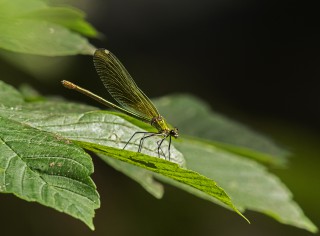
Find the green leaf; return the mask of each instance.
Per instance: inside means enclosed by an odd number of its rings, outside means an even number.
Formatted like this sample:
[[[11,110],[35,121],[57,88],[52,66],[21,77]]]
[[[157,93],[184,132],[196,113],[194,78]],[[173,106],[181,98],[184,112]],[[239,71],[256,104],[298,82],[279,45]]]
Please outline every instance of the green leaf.
[[[32,117],[39,116],[41,119],[33,118],[27,114],[22,114],[29,110],[31,106],[26,106],[26,110],[22,111],[22,110],[15,112],[15,119],[22,121],[27,121],[29,125],[49,131],[54,130],[64,137],[67,137],[72,140],[82,140],[80,143],[88,149],[99,146],[99,150],[109,147],[94,144],[94,142],[104,143],[109,146],[115,146],[119,148],[119,143],[122,147],[126,143],[121,140],[127,140],[133,132],[126,132],[121,135],[117,135],[114,129],[119,129],[120,126],[122,130],[134,128],[130,123],[116,116],[99,112],[92,112],[79,115],[72,115],[70,112],[67,119],[57,114],[51,114],[47,112],[41,112],[41,110],[51,106],[46,103],[41,109],[32,113]],[[243,215],[232,205],[231,201],[221,188],[216,186],[215,182],[211,180],[185,169],[178,168],[179,165],[167,161],[161,162],[162,158],[152,158],[152,157],[140,154],[145,158],[137,161],[142,161],[146,159],[150,163],[154,163],[151,165],[157,165],[153,162],[160,163],[161,169],[154,169],[149,167],[143,166],[146,169],[171,177],[171,178],[194,187],[218,199],[241,215]],[[184,161],[181,155],[173,147],[171,155],[172,161],[175,161],[181,165],[183,165]],[[157,146],[153,143],[151,144],[146,144],[144,149],[145,152],[157,157]],[[125,152],[125,157],[129,151],[120,151],[117,149],[111,149],[116,151],[117,155],[123,156],[122,152]],[[3,109],[1,113],[10,117],[11,112],[8,110]],[[167,170],[162,164],[165,163],[171,167]],[[95,130],[96,137],[92,137],[92,130]],[[173,175],[173,173],[168,173],[170,170],[177,173],[177,175]],[[112,155],[104,150],[103,154]],[[135,143],[132,147],[137,147],[139,143]],[[89,141],[92,142],[91,146],[85,141]],[[145,185],[150,189],[150,184]],[[91,132],[91,137],[87,134]],[[123,158],[117,158],[123,161]],[[155,186],[159,188],[159,184]],[[130,144],[128,148],[130,150]]]
[[[249,222],[233,204],[231,200],[224,190],[220,187],[212,180],[191,170],[186,169],[181,167],[175,163],[158,158],[152,157],[139,153],[124,150],[120,150],[96,144],[89,143],[83,142],[77,142],[83,147],[88,150],[92,151],[96,153],[100,153],[106,156],[114,158],[148,170],[162,175],[180,183],[188,186],[194,188],[197,192],[198,190],[201,192],[220,201],[222,203],[229,207]]]
[[[92,219],[94,216],[94,210],[100,206],[99,197],[95,185],[89,176],[93,171],[93,167],[91,159],[83,150],[72,144],[67,140],[59,136],[30,127],[24,123],[16,122],[0,116],[0,192],[7,193],[12,193],[19,197],[28,201],[34,201],[70,215],[81,220],[85,223],[92,229],[94,229]]]
[[[215,145],[234,153],[247,157],[255,159],[264,163],[279,166],[283,166],[286,162],[286,157],[288,156],[288,152],[274,143],[274,141],[259,133],[250,129],[244,125],[238,122],[216,112],[209,108],[209,105],[197,98],[191,95],[184,95],[182,94],[169,97],[165,97],[155,100],[155,102],[161,113],[170,122],[181,130],[183,135],[189,135],[211,140],[214,140]]]
[[[36,0],[32,0],[24,1],[20,0],[10,1],[0,1],[0,13],[1,17],[0,22],[0,48],[15,52],[49,56],[57,56],[81,54],[93,54],[94,48],[86,39],[76,32],[89,36],[95,36],[97,33],[90,25],[83,20],[84,15],[81,11],[68,7],[50,7],[43,2]]]

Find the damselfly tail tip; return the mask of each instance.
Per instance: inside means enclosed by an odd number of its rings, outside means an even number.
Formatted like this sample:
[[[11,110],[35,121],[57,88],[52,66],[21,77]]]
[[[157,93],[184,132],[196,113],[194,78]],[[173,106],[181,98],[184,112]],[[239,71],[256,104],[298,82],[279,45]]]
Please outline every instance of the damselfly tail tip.
[[[76,85],[69,81],[63,80],[61,82],[63,86],[69,89],[73,89],[77,86]]]

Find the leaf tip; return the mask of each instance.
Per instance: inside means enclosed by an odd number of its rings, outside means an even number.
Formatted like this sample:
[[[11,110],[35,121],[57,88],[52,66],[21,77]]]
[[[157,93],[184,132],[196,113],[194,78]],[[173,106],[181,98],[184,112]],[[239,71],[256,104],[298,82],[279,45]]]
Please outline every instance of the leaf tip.
[[[243,215],[238,209],[234,208],[235,212],[238,214],[244,219],[249,223],[247,224],[251,224],[250,220]]]

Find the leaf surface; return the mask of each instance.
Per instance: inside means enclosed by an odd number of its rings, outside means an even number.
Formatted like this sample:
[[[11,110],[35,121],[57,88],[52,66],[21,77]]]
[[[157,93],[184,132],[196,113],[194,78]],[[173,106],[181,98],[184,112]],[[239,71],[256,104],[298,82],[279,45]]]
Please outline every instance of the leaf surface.
[[[34,201],[70,215],[81,220],[85,223],[92,229],[94,229],[92,221],[94,214],[94,210],[100,206],[99,197],[94,184],[89,176],[93,171],[93,167],[91,159],[82,149],[72,144],[67,140],[59,136],[33,128],[26,124],[10,120],[0,116],[0,192],[7,193],[12,193],[19,197],[28,201]]]

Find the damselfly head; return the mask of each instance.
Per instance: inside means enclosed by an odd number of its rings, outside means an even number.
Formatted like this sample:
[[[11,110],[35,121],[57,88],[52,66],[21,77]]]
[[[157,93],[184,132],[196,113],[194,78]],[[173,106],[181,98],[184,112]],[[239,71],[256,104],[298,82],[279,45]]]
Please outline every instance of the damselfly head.
[[[169,135],[175,137],[173,138],[178,138],[179,135],[178,128],[174,128],[170,130]]]

